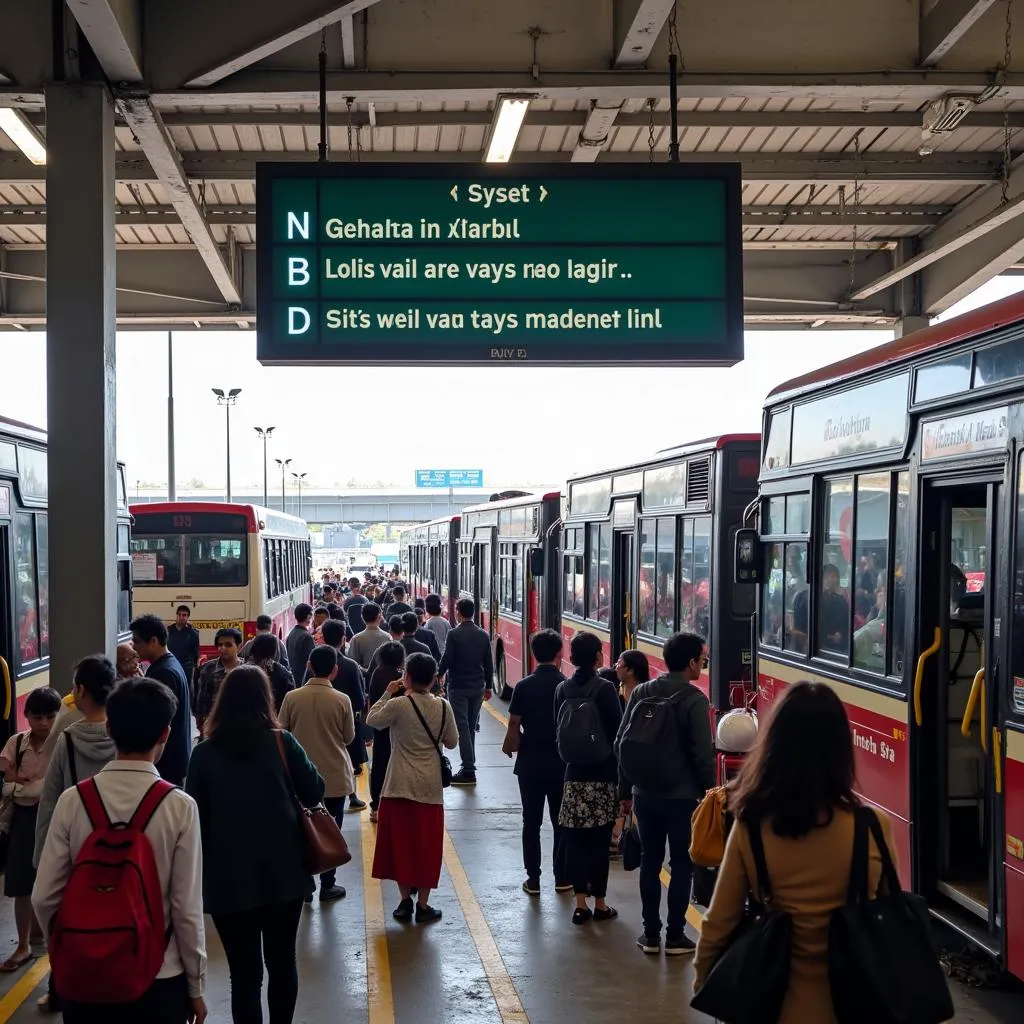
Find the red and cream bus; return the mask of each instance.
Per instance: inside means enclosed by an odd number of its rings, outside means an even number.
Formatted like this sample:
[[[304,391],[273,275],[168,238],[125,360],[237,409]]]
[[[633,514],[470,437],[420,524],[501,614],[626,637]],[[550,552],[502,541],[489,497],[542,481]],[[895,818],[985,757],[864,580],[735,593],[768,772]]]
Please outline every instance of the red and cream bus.
[[[491,634],[495,671],[495,692],[508,700],[516,683],[535,668],[528,638],[540,628],[558,628],[558,531],[561,495],[557,492],[544,494],[520,494],[464,509],[461,518],[461,534],[458,543],[458,596],[474,598],[478,611],[478,622]]]
[[[759,577],[757,668],[762,709],[796,680],[817,680],[833,688],[846,705],[853,731],[859,793],[891,816],[904,882],[927,899],[932,911],[1024,979],[1024,296],[1015,296],[780,385],[766,400],[760,485],[759,540],[738,549]]]
[[[50,685],[49,661],[50,651],[47,432],[20,422],[0,417],[0,618],[0,734],[4,739],[26,726],[23,713],[24,703],[30,690]],[[131,580],[129,556],[130,523],[123,466],[118,463],[117,520],[117,566],[118,578],[117,635],[126,635],[131,615]]]
[[[567,660],[569,640],[576,631],[588,630],[603,638],[605,665],[613,665],[622,650],[638,649],[648,657],[653,676],[666,670],[660,656],[665,640],[677,631],[693,631],[708,639],[709,667],[700,683],[719,712],[742,702],[745,689],[751,689],[751,624],[755,602],[749,586],[733,586],[731,568],[736,530],[742,526],[745,509],[756,499],[760,446],[759,435],[725,435],[662,451],[648,461],[572,479],[567,484],[568,505],[562,529],[561,628],[566,642],[564,671],[573,671]]]
[[[412,597],[424,599],[431,593],[438,594],[442,601],[442,613],[454,623],[455,603],[458,597],[457,574],[458,542],[460,535],[461,516],[455,515],[441,518],[403,530],[400,535],[399,556],[401,569],[408,583]]]
[[[131,543],[135,614],[152,613],[169,623],[174,621],[178,605],[190,606],[192,624],[199,630],[202,654],[215,655],[214,639],[217,629],[234,626],[246,639],[255,634],[255,620],[260,613],[272,616],[275,634],[283,638],[294,624],[293,607],[311,600],[311,550],[308,526],[300,519],[254,505],[194,502],[136,504],[130,507],[134,522]]]

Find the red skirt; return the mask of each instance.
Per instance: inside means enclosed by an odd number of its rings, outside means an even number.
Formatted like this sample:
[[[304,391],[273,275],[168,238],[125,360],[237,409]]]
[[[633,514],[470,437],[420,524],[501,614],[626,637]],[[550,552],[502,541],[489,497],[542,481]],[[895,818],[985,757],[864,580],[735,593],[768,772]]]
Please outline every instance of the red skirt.
[[[406,799],[380,798],[377,829],[372,875],[375,879],[392,880],[402,886],[435,889],[439,883],[443,854],[444,822],[444,805],[421,803]]]

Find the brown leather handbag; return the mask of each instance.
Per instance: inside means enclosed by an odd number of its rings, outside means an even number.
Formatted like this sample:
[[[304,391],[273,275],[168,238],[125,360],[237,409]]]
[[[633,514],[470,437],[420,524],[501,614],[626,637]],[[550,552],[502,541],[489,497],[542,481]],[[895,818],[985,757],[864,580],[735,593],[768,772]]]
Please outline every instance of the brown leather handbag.
[[[352,858],[346,841],[336,821],[322,803],[313,808],[308,808],[303,805],[295,790],[280,729],[275,734],[279,752],[298,813],[300,843],[303,866],[310,874],[317,875],[347,864]]]

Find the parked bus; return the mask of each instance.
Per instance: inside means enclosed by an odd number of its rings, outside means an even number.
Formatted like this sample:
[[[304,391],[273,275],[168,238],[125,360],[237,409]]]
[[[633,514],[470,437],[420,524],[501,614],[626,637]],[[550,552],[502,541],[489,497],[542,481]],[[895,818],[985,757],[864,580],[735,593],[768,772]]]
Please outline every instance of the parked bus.
[[[742,704],[745,691],[752,689],[751,624],[755,604],[749,586],[735,586],[730,582],[735,533],[743,521],[744,510],[756,497],[760,444],[759,435],[726,435],[664,450],[648,461],[571,479],[567,486],[567,509],[562,530],[561,627],[566,643],[565,671],[573,671],[567,662],[568,644],[575,631],[592,631],[602,639],[605,665],[613,665],[621,651],[637,648],[647,656],[653,676],[666,670],[661,656],[664,641],[676,631],[692,631],[708,638],[709,665],[700,682],[716,711]]]
[[[455,603],[458,598],[457,573],[458,545],[460,534],[461,517],[456,515],[441,518],[403,530],[400,535],[399,562],[413,598],[423,598],[432,593],[438,594],[442,601],[442,613],[454,623]]]
[[[24,703],[30,690],[50,685],[49,660],[50,653],[47,432],[17,421],[0,417],[0,700],[2,704],[1,739],[27,727],[23,715]],[[117,568],[118,580],[117,635],[126,636],[131,616],[131,580],[129,556],[130,523],[123,465],[118,463],[117,518]]]
[[[195,502],[136,504],[130,508],[134,519],[131,547],[135,614],[150,612],[169,623],[174,621],[178,605],[190,606],[192,625],[199,630],[202,655],[215,655],[214,637],[218,628],[235,627],[247,639],[255,634],[257,615],[271,615],[274,632],[282,639],[294,624],[293,607],[312,600],[310,535],[306,523],[298,518],[253,505]]]
[[[508,700],[516,683],[536,667],[529,645],[530,635],[542,628],[558,628],[558,531],[561,495],[555,492],[543,494],[517,493],[513,496],[495,495],[497,500],[463,509],[458,548],[458,579],[460,596],[473,598],[478,610],[478,622],[491,635],[495,675],[495,693]]]
[[[807,679],[832,687],[846,705],[853,733],[859,794],[891,816],[904,883],[926,898],[932,911],[1024,979],[1024,297],[1019,295],[916,333],[783,384],[770,394],[765,408],[758,537],[740,539],[736,571],[759,576],[757,667],[760,705],[768,707],[789,684]]]

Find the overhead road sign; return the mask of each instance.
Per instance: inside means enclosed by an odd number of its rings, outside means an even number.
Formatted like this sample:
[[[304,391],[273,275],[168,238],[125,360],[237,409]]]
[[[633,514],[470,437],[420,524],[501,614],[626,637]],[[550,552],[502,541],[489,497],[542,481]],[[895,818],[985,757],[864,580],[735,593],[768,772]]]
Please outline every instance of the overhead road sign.
[[[343,364],[614,364],[731,365],[743,357],[740,171],[736,164],[462,166],[313,162],[257,165],[257,356],[264,365]]]
[[[483,471],[479,469],[468,470],[462,469],[455,469],[443,470],[429,469],[429,470],[415,470],[415,487],[420,488],[442,488],[465,487],[470,488],[483,487]]]

